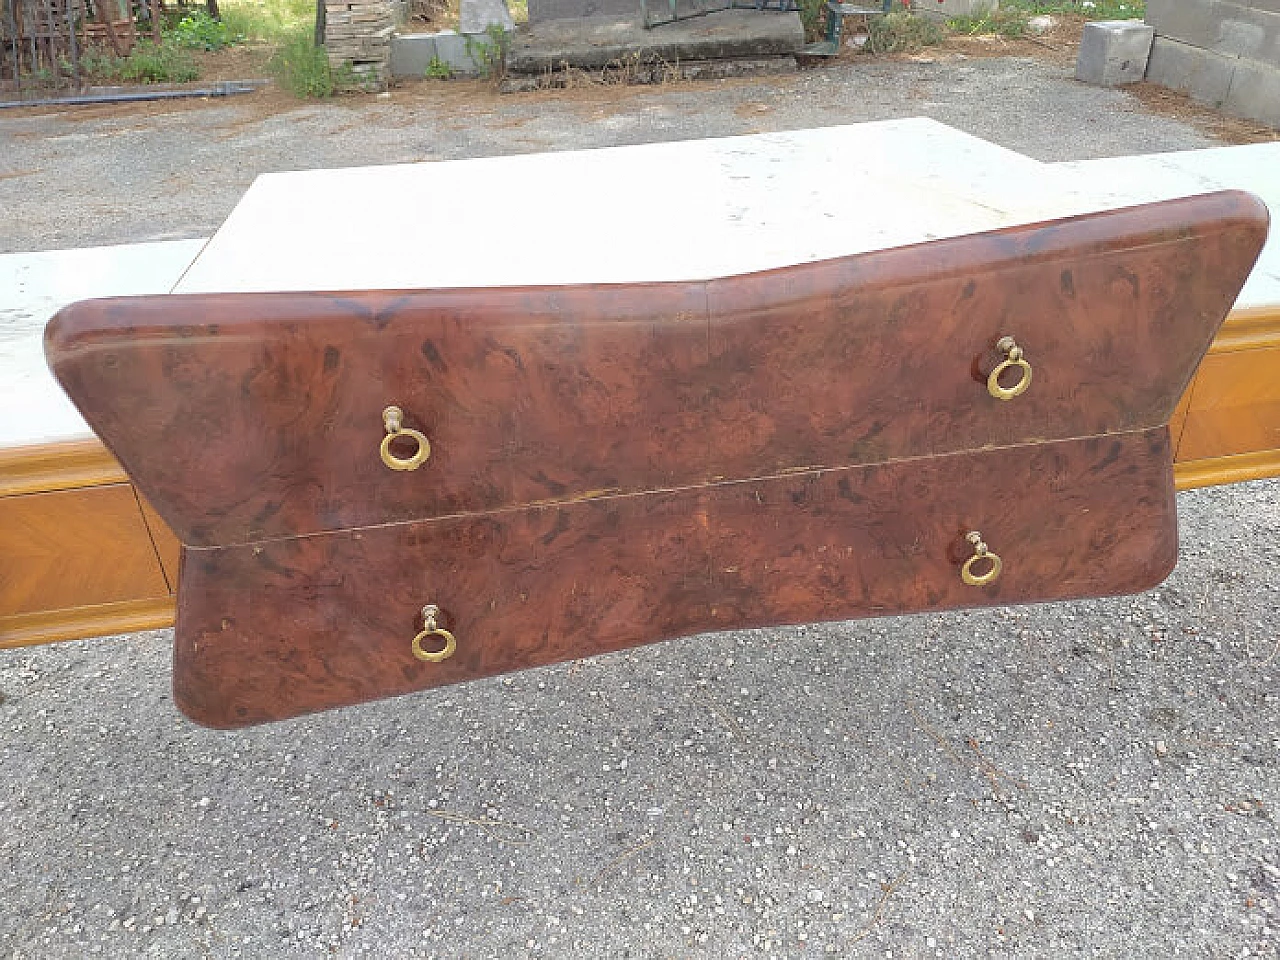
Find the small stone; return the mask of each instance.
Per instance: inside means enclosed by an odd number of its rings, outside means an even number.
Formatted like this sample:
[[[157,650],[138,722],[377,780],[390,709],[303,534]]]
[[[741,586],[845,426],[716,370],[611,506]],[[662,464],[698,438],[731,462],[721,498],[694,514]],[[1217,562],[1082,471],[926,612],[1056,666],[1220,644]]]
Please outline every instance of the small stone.
[[[1155,744],[1155,752],[1158,757],[1163,757],[1167,756],[1169,751],[1166,742],[1162,740],[1157,740]]]
[[[818,889],[812,889],[808,891],[807,897],[810,903],[820,903],[825,899],[825,895],[823,891]]]
[[[1037,34],[1042,34],[1051,30],[1056,26],[1058,21],[1055,17],[1048,15],[1039,15],[1029,19],[1027,23],[1027,28],[1030,33]]]

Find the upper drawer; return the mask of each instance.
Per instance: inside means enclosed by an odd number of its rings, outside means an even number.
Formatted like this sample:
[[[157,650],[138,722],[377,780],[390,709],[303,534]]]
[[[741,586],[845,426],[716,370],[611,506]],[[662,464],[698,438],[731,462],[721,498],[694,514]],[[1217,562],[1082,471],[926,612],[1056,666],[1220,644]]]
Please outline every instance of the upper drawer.
[[[83,302],[60,312],[47,329],[46,349],[55,373],[86,417],[184,543],[231,544],[340,528],[699,483],[1150,427],[1164,423],[1244,281],[1266,235],[1266,209],[1246,193],[1222,193],[703,283],[394,292],[171,296]],[[384,411],[395,405],[430,444],[430,458],[413,470],[392,469],[383,461]],[[1002,337],[1013,337],[1024,356],[1004,374],[1006,387],[1030,373],[1029,389],[1012,399],[996,399],[987,388]],[[389,451],[401,459],[424,447],[402,437]]]

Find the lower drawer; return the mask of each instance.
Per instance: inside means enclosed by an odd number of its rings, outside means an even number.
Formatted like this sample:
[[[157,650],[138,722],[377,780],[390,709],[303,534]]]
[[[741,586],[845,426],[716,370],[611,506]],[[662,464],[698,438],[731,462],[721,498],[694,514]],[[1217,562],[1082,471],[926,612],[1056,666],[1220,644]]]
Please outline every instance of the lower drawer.
[[[220,728],[246,725],[705,631],[1124,593],[1153,587],[1176,563],[1176,515],[1167,429],[768,478],[367,528],[231,547],[188,549],[184,553],[176,635],[174,700],[194,720]],[[438,625],[456,636],[456,650],[442,662],[423,662],[410,649],[427,603],[439,606]],[[984,586],[963,582],[962,569],[975,550],[965,535],[978,530],[1002,564],[999,576]],[[972,573],[984,574],[991,563],[972,564]]]

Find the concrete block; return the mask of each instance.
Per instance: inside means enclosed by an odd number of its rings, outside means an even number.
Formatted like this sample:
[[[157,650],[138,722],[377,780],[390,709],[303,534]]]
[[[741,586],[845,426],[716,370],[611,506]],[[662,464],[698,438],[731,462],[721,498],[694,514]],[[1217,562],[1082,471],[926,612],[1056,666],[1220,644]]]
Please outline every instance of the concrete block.
[[[1185,93],[1198,102],[1217,108],[1225,101],[1231,86],[1236,64],[1240,62],[1237,58],[1230,57],[1161,36],[1156,36],[1152,46],[1147,68],[1146,80]]]
[[[460,9],[460,34],[487,34],[492,26],[506,32],[514,31],[514,23],[505,0],[461,0]]]
[[[1260,122],[1280,129],[1280,67],[1241,58],[1237,63],[1231,85],[1222,107],[1223,111],[1231,115]]]
[[[428,33],[394,35],[391,41],[390,68],[392,76],[397,78],[422,79],[425,75],[428,67],[436,55],[435,34]]]
[[[1113,86],[1141,81],[1145,74],[1154,36],[1154,29],[1139,20],[1120,21],[1093,21],[1085,24],[1079,49],[1075,78],[1084,82],[1101,86]]]
[[[487,35],[478,36],[461,34],[448,30],[435,34],[436,54],[438,59],[449,65],[455,75],[473,77],[485,74],[489,68],[486,63],[484,53],[496,46]],[[495,52],[495,56],[500,59],[501,53]]]
[[[1155,27],[1158,35],[1231,56],[1245,57],[1280,64],[1280,13],[1250,6],[1248,0],[1148,0],[1146,22]]]
[[[1219,0],[1147,0],[1145,22],[1154,28],[1158,35],[1205,48],[1212,48],[1218,37],[1218,26],[1222,18]]]
[[[1221,7],[1223,18],[1219,26],[1218,41],[1211,47],[1217,52],[1249,58],[1280,67],[1280,14],[1244,7],[1236,3],[1222,3]]]

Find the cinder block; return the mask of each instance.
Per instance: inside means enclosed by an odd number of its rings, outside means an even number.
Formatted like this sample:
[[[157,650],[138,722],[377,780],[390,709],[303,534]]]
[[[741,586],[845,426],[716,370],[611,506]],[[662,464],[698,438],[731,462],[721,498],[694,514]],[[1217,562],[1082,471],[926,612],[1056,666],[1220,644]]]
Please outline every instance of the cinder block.
[[[1225,112],[1233,116],[1257,121],[1280,129],[1280,67],[1245,59],[1237,61],[1231,85],[1222,107]]]
[[[1147,68],[1146,79],[1162,86],[1185,93],[1198,102],[1217,108],[1224,102],[1230,89],[1236,65],[1240,60],[1157,35],[1153,42]]]
[[[1112,86],[1141,81],[1145,75],[1155,29],[1139,20],[1121,21],[1097,21],[1086,23],[1079,48],[1076,72],[1076,79],[1095,85]]]
[[[423,79],[429,65],[436,56],[435,34],[420,34],[394,35],[391,40],[390,68],[393,77],[402,78]]]

